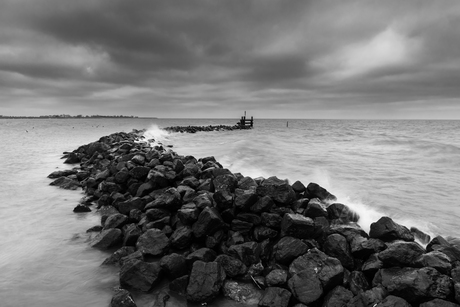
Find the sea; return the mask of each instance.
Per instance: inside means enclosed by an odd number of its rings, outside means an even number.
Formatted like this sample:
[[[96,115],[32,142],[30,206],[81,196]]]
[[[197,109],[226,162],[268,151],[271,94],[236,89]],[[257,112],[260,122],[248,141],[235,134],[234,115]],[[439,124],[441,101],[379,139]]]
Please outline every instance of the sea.
[[[460,121],[400,120],[367,120],[255,119],[253,130],[202,132],[192,134],[168,133],[161,129],[168,126],[209,125],[234,125],[237,119],[169,119],[123,118],[13,119],[0,119],[1,160],[0,165],[0,306],[66,306],[109,306],[113,291],[118,284],[118,269],[100,265],[110,253],[89,248],[87,229],[100,223],[100,214],[95,211],[78,214],[71,212],[83,195],[81,191],[68,191],[51,186],[47,175],[56,170],[68,169],[73,166],[63,164],[62,153],[97,140],[102,136],[121,131],[129,132],[133,129],[147,129],[146,135],[165,145],[173,145],[172,149],[182,155],[191,155],[197,158],[213,156],[226,168],[254,178],[275,176],[293,183],[299,179],[305,186],[312,181],[319,184],[338,197],[338,201],[349,206],[360,215],[359,224],[368,231],[371,223],[386,215],[408,227],[415,227],[433,236],[460,237],[459,221],[460,217]],[[152,306],[154,293],[134,296],[139,306]],[[240,306],[236,303],[221,299],[209,306]],[[180,299],[173,297],[166,306],[179,306]]]

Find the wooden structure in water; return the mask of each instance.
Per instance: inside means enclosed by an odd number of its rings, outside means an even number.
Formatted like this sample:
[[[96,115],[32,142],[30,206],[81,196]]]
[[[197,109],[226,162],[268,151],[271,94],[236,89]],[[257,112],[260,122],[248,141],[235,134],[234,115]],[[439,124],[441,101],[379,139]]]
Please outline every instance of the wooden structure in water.
[[[238,125],[243,129],[253,128],[253,119],[252,115],[250,119],[246,119],[246,110],[244,116],[242,116]]]

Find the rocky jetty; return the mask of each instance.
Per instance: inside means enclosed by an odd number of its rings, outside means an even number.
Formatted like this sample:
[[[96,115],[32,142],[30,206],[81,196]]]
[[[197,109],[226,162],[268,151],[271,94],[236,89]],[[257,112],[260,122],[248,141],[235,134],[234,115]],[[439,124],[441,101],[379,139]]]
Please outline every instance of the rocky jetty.
[[[203,132],[218,131],[222,131],[243,130],[252,129],[252,127],[247,125],[242,125],[238,123],[239,124],[233,125],[235,126],[225,125],[220,125],[198,126],[175,126],[162,128],[165,130],[169,132],[190,133]]]
[[[396,223],[390,217],[383,217],[371,225],[370,233],[366,233],[359,225],[359,216],[344,204],[338,203],[335,196],[315,183],[305,185],[298,181],[292,184],[277,178],[249,178],[224,168],[212,157],[197,158],[179,155],[168,148],[145,141],[140,130],[129,133],[114,133],[65,154],[66,163],[79,163],[73,170],[52,173],[53,184],[67,189],[82,188],[85,194],[75,212],[99,210],[102,224],[87,230],[95,234],[90,243],[93,248],[106,249],[112,253],[102,264],[120,266],[120,288],[113,296],[111,306],[137,306],[131,293],[155,292],[155,285],[168,278],[170,290],[183,296],[191,303],[206,303],[222,295],[241,303],[270,307],[303,306],[460,306],[460,250],[439,236],[431,240],[417,229],[412,231]],[[169,297],[168,293],[159,293],[154,306],[164,306]],[[414,239],[423,238],[429,242],[425,248]]]

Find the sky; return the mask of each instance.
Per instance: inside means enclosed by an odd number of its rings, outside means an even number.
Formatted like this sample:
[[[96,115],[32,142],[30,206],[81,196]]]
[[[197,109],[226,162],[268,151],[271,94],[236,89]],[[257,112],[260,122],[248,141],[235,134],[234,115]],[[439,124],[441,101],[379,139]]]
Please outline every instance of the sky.
[[[436,119],[460,119],[460,0],[348,0],[225,0],[0,0],[0,115],[20,115],[77,114],[125,115],[168,118],[239,118],[245,111],[256,118]]]

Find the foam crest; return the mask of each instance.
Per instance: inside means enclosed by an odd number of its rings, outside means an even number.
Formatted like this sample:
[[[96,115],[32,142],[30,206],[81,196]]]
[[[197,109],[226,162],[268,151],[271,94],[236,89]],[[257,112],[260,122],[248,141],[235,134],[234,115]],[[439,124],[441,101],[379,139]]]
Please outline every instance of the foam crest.
[[[154,139],[156,143],[157,142],[162,142],[166,140],[167,140],[167,136],[170,134],[168,132],[162,129],[157,125],[156,124],[152,124],[145,132],[144,135],[147,140]]]

